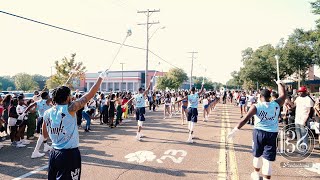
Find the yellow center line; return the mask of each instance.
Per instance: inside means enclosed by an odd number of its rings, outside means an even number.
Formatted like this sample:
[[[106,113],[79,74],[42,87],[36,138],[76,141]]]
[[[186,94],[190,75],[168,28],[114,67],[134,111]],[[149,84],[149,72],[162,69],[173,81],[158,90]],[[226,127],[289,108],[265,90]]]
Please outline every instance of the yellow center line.
[[[225,108],[224,106],[222,112],[221,118],[222,117],[221,123],[220,142],[219,158],[218,175],[218,180],[226,180],[227,178],[227,165],[226,148],[226,137],[225,120],[225,114],[224,116]]]
[[[230,170],[231,180],[239,180],[238,170],[236,157],[233,144],[233,140],[231,138],[228,143],[229,161],[229,166]],[[228,132],[231,131],[230,121],[229,114],[226,110],[225,115],[226,123],[229,130]]]

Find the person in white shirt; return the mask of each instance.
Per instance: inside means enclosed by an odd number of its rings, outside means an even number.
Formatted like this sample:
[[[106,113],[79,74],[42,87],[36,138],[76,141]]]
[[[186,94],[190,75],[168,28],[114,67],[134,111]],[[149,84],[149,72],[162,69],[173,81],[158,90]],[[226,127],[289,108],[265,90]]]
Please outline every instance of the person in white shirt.
[[[303,86],[298,89],[299,95],[296,99],[294,103],[294,104],[296,108],[295,121],[296,127],[301,127],[296,129],[297,140],[301,143],[303,142],[304,143],[308,144],[308,136],[304,136],[307,132],[305,128],[304,127],[306,126],[309,119],[309,115],[314,105],[314,103],[312,99],[308,96],[307,92],[307,88],[304,86]],[[300,153],[303,153],[308,149],[300,149],[303,151]],[[303,148],[304,148],[304,146],[300,146]],[[301,141],[298,140],[303,140]]]
[[[24,135],[27,123],[27,117],[22,117],[24,118],[19,117],[17,121],[17,126],[19,127],[18,129],[17,136],[20,140],[21,143],[25,145],[30,144],[30,141],[25,139],[24,140]],[[17,107],[16,108],[17,114],[20,115],[24,112],[27,107],[24,101],[24,98],[21,94],[18,98],[19,103]]]
[[[247,95],[247,111],[248,113],[250,108],[254,103],[255,105],[256,100],[254,95],[253,92],[249,92],[251,93]],[[254,117],[252,117],[252,118],[248,120],[247,124],[255,125],[254,124]]]
[[[172,93],[171,96],[171,114],[173,114],[173,112],[176,113],[176,104],[175,106],[176,98],[175,93]]]
[[[208,120],[209,112],[209,104],[208,95],[206,94],[205,93],[204,98],[202,101],[203,105],[203,119],[204,117],[203,121],[206,122]]]

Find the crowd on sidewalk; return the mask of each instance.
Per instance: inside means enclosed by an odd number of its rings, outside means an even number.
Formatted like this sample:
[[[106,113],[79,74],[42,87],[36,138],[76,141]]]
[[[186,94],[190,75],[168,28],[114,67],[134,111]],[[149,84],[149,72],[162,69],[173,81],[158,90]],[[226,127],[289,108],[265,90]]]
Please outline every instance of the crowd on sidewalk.
[[[20,116],[26,109],[30,105],[35,102],[39,102],[45,98],[43,95],[49,95],[35,91],[33,99],[25,100],[24,95],[19,93],[17,96],[7,95],[4,98],[0,97],[0,132],[2,132],[10,138],[12,147],[23,148],[36,138],[34,137],[40,135],[41,125],[41,115],[39,115],[39,107],[33,107],[28,110],[27,116],[24,117]],[[108,125],[111,129],[123,123],[123,119],[136,115],[135,108],[136,102],[134,99],[135,94],[128,92],[108,92],[110,93],[97,92],[96,96],[87,103],[84,108],[78,110],[76,114],[77,118],[77,125],[86,132],[91,132],[91,121],[95,119],[99,120],[101,125]],[[295,123],[307,126],[315,131],[315,134],[319,134],[320,101],[320,97],[316,98],[308,95],[305,87],[299,88],[299,94],[288,96],[281,110],[281,116],[279,116],[279,123],[286,125]],[[208,91],[199,97],[199,101],[203,104],[203,121],[208,120],[211,111],[213,111],[218,102],[233,104],[240,107],[241,118],[247,113],[250,107],[259,101],[259,91],[241,91],[235,90],[233,91]],[[150,91],[146,97],[146,106],[150,111],[156,111],[159,106],[163,104],[164,108],[163,119],[170,118],[174,115],[181,114],[181,124],[185,124],[188,113],[188,101],[184,100],[191,92],[182,90],[180,91]],[[76,100],[84,96],[77,90],[72,100]],[[278,96],[277,92],[272,92],[272,99],[276,99]],[[254,116],[246,123],[254,125]],[[51,107],[52,103],[49,97],[46,103]],[[308,114],[308,119],[304,118],[303,114]],[[4,146],[0,141],[0,149]],[[50,149],[47,145],[45,151]],[[306,119],[300,122],[302,118]],[[4,136],[2,142],[6,136]]]

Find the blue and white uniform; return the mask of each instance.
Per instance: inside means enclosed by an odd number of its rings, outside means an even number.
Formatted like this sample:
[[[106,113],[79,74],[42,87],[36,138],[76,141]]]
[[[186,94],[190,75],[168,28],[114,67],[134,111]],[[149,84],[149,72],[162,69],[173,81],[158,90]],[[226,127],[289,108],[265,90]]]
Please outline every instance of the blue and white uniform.
[[[244,106],[246,103],[247,97],[245,96],[240,96],[239,99],[239,106]]]
[[[254,157],[258,157],[257,158],[261,156],[265,159],[269,160],[270,161],[275,161],[276,155],[278,128],[279,129],[278,123],[278,119],[280,112],[280,105],[275,101],[271,101],[273,102],[258,102],[260,103],[254,105],[256,108],[255,120],[255,124],[253,134],[253,153]]]
[[[134,97],[136,101],[136,120],[139,121],[145,121],[145,116],[144,118],[145,110],[145,99],[144,94],[140,94],[140,93],[134,96]]]
[[[188,95],[188,121],[197,122],[198,110],[197,111],[198,105],[198,100],[199,96],[198,93],[194,93],[196,94],[192,94]]]
[[[40,100],[36,102],[37,106],[37,112],[39,116],[37,123],[36,130],[37,133],[42,133],[41,129],[42,129],[43,118],[45,111],[51,108],[51,106],[49,105],[47,105],[47,100],[45,99],[41,99],[43,100]]]
[[[50,153],[49,160],[49,170],[48,179],[80,179],[81,169],[81,157],[80,153],[78,149],[79,143],[79,136],[76,116],[70,115],[68,109],[68,105],[56,105],[50,109],[45,112],[43,117],[49,136],[52,141],[52,145],[53,149]]]

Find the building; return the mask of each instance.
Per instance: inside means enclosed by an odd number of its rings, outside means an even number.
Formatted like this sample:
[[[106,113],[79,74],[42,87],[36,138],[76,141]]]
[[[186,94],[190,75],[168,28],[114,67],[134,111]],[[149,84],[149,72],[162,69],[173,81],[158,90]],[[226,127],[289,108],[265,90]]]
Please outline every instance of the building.
[[[108,92],[112,90],[115,91],[129,91],[133,92],[137,91],[141,87],[145,88],[145,72],[146,71],[143,70],[139,71],[109,71],[108,74],[107,78],[104,79],[100,88],[100,91],[104,91]],[[80,83],[79,90],[88,91],[94,84],[99,75],[99,73],[86,73],[84,78],[80,78]],[[148,72],[148,80],[146,81],[150,82],[153,77],[155,75],[153,86],[156,82],[157,77],[162,76],[166,73],[162,72],[156,71],[155,70],[151,70],[149,71]]]

